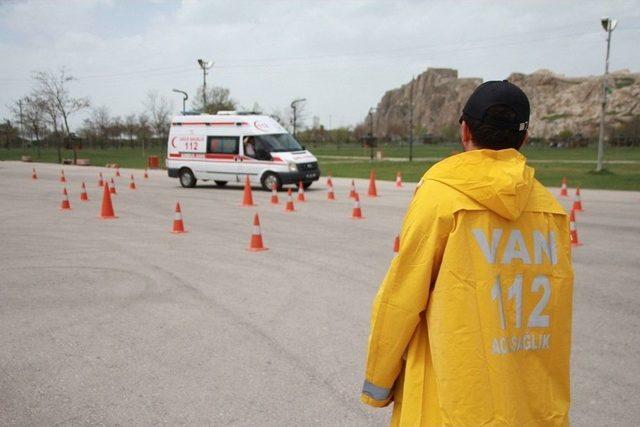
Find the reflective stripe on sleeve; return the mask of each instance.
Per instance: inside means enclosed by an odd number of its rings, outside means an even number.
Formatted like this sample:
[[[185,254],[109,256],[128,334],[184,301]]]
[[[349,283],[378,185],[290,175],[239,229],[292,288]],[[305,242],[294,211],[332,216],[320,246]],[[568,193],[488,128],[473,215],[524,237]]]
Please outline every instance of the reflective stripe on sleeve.
[[[380,401],[384,401],[389,397],[390,393],[390,389],[380,387],[373,384],[365,380],[363,387],[362,393],[376,400]]]

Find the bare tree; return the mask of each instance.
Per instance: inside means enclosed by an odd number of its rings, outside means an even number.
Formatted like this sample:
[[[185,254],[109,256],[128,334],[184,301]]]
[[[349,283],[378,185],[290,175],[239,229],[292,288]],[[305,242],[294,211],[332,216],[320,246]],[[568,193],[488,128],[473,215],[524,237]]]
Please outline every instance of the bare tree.
[[[130,114],[125,117],[123,124],[123,129],[125,134],[126,134],[129,141],[130,148],[133,149],[134,147],[134,141],[136,137],[137,128],[138,122],[135,114]]]
[[[192,100],[192,106],[195,110],[210,114],[215,114],[219,111],[230,110],[235,110],[237,106],[236,101],[230,98],[230,90],[222,87],[213,87],[207,90],[206,99],[206,107],[204,103],[202,85],[196,92],[197,96]]]
[[[138,119],[136,129],[136,135],[141,142],[143,156],[146,152],[146,145],[150,137],[152,132],[149,117],[143,113],[138,115]]]
[[[156,91],[149,91],[144,104],[145,108],[149,115],[150,122],[149,122],[155,138],[161,141],[166,141],[171,122],[171,117],[172,113],[170,103],[165,96],[159,96]]]
[[[58,158],[61,163],[61,148],[62,138],[69,138],[71,135],[69,124],[70,117],[75,113],[88,107],[89,103],[88,98],[75,98],[71,96],[69,88],[69,83],[75,80],[73,76],[69,75],[65,68],[62,68],[56,73],[49,71],[38,71],[33,74],[33,78],[36,84],[34,91],[34,97],[47,104],[46,109],[51,120],[54,132],[58,145]],[[77,157],[76,147],[71,143],[74,157],[74,164],[76,163]],[[57,133],[61,133],[62,137]]]
[[[16,120],[21,122],[22,134],[22,138],[28,139],[36,146],[38,158],[40,156],[40,152],[42,141],[47,132],[46,111],[42,101],[34,97],[26,96],[10,107],[12,114]]]

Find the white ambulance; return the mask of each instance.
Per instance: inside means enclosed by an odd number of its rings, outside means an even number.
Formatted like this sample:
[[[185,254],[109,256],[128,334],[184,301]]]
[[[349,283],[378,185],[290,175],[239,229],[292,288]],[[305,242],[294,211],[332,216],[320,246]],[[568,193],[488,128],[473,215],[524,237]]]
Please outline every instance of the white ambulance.
[[[214,115],[181,115],[173,118],[168,139],[166,164],[169,176],[179,178],[182,187],[194,187],[197,181],[214,181],[219,187],[230,183],[244,183],[247,176],[252,184],[256,185],[260,184],[265,190],[271,190],[274,183],[280,191],[283,185],[302,183],[305,189],[321,177],[317,159],[294,139],[282,126],[269,116],[254,114],[238,113],[234,111],[221,111]]]

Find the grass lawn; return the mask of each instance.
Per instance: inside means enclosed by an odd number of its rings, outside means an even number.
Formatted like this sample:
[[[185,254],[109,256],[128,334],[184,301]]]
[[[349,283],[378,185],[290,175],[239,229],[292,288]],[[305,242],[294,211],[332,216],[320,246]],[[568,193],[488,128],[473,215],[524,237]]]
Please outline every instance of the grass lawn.
[[[525,146],[522,153],[531,159],[593,160],[595,162],[597,154],[597,148],[593,146],[569,149],[562,149],[537,146]],[[339,147],[335,145],[313,146],[307,147],[317,156],[370,156],[370,149],[352,144],[347,146],[343,145]],[[462,150],[459,144],[420,145],[414,145],[414,157],[433,157],[442,158]],[[640,147],[605,147],[605,160],[640,160]],[[408,158],[409,150],[408,146],[383,145],[374,149],[383,151],[384,157],[393,157]]]
[[[146,167],[147,161],[147,156],[154,155],[159,156],[160,166],[164,166],[164,153],[160,147],[154,147],[147,149],[145,155],[140,148],[122,148],[118,149],[84,149],[78,151],[78,158],[89,158],[92,166],[105,166],[106,164],[115,163],[124,168],[142,168]],[[35,149],[28,149],[24,150],[18,149],[0,149],[0,160],[20,160],[22,155],[31,155],[33,162],[38,162],[57,163],[58,159],[56,150],[51,148],[41,150],[41,154],[39,158]],[[74,153],[70,150],[62,150],[62,157],[72,159]]]
[[[631,190],[640,191],[640,164],[613,164],[605,165],[609,173],[599,174],[592,173],[596,165],[589,163],[533,163],[537,177],[544,185],[559,186],[562,177],[566,176],[570,186],[580,185],[584,188]],[[335,146],[308,147],[319,159],[323,174],[331,173],[337,177],[367,178],[372,167],[376,169],[377,177],[384,180],[394,180],[397,170],[402,172],[403,180],[417,182],[423,174],[433,163],[423,161],[403,162],[355,160],[326,158],[322,156],[368,156],[369,151],[358,146],[343,146],[338,150]],[[118,163],[121,167],[134,168],[145,168],[147,155],[157,155],[160,159],[160,166],[164,165],[163,148],[155,146],[143,153],[140,148],[104,149],[85,149],[78,152],[78,158],[89,158],[92,165],[103,166],[108,163]],[[543,147],[528,147],[523,152],[529,159],[586,160],[595,159],[595,147],[572,149],[558,149]],[[8,149],[0,148],[0,160],[20,160],[21,155],[30,155],[35,162],[57,162],[57,155],[55,149],[43,149],[39,158],[34,149]],[[415,157],[445,157],[460,148],[452,143],[441,145],[415,145]],[[609,148],[605,149],[605,158],[609,160],[640,160],[640,148]],[[407,147],[382,147],[385,157],[402,157],[407,155]],[[64,149],[62,158],[72,158],[72,152]]]
[[[572,187],[579,185],[583,188],[627,190],[640,191],[640,164],[621,164],[607,165],[607,173],[595,174],[593,165],[589,164],[543,163],[536,163],[532,165],[536,171],[535,176],[546,186],[560,186],[562,177],[567,177],[568,185]],[[395,180],[396,172],[400,170],[404,181],[414,182],[418,181],[433,162],[398,162],[384,161],[380,162],[358,161],[321,161],[320,166],[324,174],[330,173],[337,177],[345,177],[368,178],[371,168],[375,168],[377,178],[384,180]]]

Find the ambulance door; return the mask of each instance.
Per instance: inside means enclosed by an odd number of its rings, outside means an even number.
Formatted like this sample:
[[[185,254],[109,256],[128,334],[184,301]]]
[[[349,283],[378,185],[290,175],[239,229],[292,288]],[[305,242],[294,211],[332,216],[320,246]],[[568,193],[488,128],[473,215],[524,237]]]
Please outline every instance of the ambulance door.
[[[259,149],[259,140],[254,136],[245,136],[242,140],[241,149],[242,149],[239,167],[240,178],[244,180],[245,176],[249,176],[250,182],[255,185],[260,185],[260,175],[264,169],[269,166],[269,159],[264,156],[261,156],[261,152]],[[271,157],[267,154],[269,158]]]
[[[205,156],[207,167],[207,172],[210,177],[208,179],[212,180],[230,182],[239,182],[238,169],[238,164],[240,159],[239,150],[239,137],[235,136],[207,136],[207,152]]]

